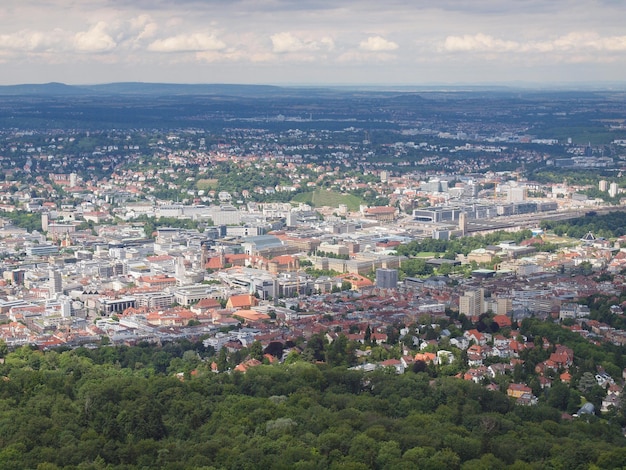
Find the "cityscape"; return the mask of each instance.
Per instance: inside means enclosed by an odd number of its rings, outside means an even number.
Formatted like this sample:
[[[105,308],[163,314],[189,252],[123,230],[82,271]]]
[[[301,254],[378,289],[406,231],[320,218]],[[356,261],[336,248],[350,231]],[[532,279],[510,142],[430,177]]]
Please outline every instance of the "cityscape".
[[[256,387],[267,374],[286,374],[281,380],[322,380],[337,393],[375,397],[379,387],[410,383],[430,400],[440,387],[456,391],[449,396],[477,396],[478,412],[483,445],[460,411],[449,422],[468,429],[446,444],[404,443],[368,434],[379,450],[367,460],[350,445],[288,458],[287,468],[385,468],[551,468],[571,468],[552,449],[533,454],[506,454],[494,416],[514,415],[543,427],[588,424],[585,436],[597,434],[593,426],[606,426],[596,452],[572,458],[586,468],[617,468],[622,462],[626,413],[622,400],[626,366],[622,355],[626,340],[626,133],[623,90],[578,91],[463,88],[303,88],[121,84],[86,86],[50,85],[1,87],[0,180],[0,332],[5,402],[16,384],[18,365],[34,371],[62,371],[71,375],[86,365],[43,365],[49,356],[119,368],[141,381],[163,376],[182,386]],[[146,409],[132,426],[118,416],[118,425],[150,443],[148,468],[247,468],[233,456],[201,451],[195,465],[171,448],[171,459],[151,446],[175,434],[174,425]],[[297,417],[279,415],[243,433],[285,437],[298,429]],[[87,452],[86,461],[140,468],[140,457],[123,457]],[[271,400],[277,410],[299,387],[288,393],[246,391],[242,394]],[[39,460],[31,455],[29,462],[57,462],[53,468],[85,468],[70,459]],[[404,418],[421,409],[416,400],[413,411],[380,412],[381,416]],[[149,349],[153,355],[128,362],[122,355]],[[443,398],[436,413],[456,413]],[[381,442],[394,450],[386,461]],[[139,445],[128,436],[123,445]],[[340,467],[359,461],[364,467]],[[197,423],[210,423],[209,413]]]

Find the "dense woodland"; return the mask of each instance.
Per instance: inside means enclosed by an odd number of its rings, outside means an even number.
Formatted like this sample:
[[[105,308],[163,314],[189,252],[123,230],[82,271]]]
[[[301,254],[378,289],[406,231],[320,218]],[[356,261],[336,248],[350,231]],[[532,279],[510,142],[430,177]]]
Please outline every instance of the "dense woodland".
[[[597,214],[592,212],[583,217],[564,221],[541,221],[541,229],[553,231],[556,235],[566,235],[573,238],[581,238],[591,231],[597,237],[612,238],[626,235],[626,212],[621,212],[617,211],[606,214]]]
[[[26,346],[7,354],[0,373],[0,468],[77,469],[134,468],[325,469],[493,469],[504,468],[531,469],[622,468],[626,463],[626,439],[622,434],[623,416],[563,418],[563,411],[579,405],[580,395],[557,383],[551,396],[541,397],[539,406],[518,406],[502,392],[432,371],[416,372],[418,368],[401,375],[383,369],[370,374],[347,369],[337,357],[332,345],[320,344],[310,358],[251,368],[245,373],[211,373],[208,365],[213,351],[202,350],[201,343],[157,345],[142,344],[135,347],[110,347],[42,352]],[[521,327],[525,334],[553,338],[572,345],[580,358],[579,371],[601,364],[615,368],[622,365],[621,352],[596,347],[558,326],[529,321]],[[541,348],[526,358],[529,363],[540,360]]]

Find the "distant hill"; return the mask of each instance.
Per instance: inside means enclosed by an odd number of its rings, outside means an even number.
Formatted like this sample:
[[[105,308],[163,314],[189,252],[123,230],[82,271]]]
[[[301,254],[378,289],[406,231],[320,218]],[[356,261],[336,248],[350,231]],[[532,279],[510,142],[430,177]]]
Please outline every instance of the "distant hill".
[[[127,82],[93,85],[69,85],[53,82],[42,84],[27,84],[0,86],[0,95],[10,95],[14,96],[27,95],[123,95],[131,94],[136,95],[220,95],[243,96],[264,96],[283,93],[285,89],[276,86],[262,85],[199,84],[179,84],[157,83]]]
[[[85,86],[81,88],[100,93],[115,94],[146,94],[169,95],[214,95],[255,96],[282,93],[282,87],[263,85],[214,84],[180,84],[158,83],[124,82],[106,84]]]
[[[55,82],[38,84],[0,85],[0,96],[109,96],[113,95],[158,96],[196,96],[200,95],[211,96],[256,97],[260,98],[275,96],[313,98],[313,97],[332,98],[352,96],[372,98],[396,96],[404,98],[411,95],[418,99],[419,87],[395,87],[321,86],[288,86],[229,84],[187,84],[165,83],[131,82],[119,82],[103,84],[85,85],[71,85]]]
[[[540,88],[522,82],[505,85],[492,84],[482,85],[440,84],[405,86],[324,85],[312,86],[288,86],[233,84],[188,84],[137,82],[121,82],[87,85],[69,85],[57,82],[37,84],[0,85],[0,96],[71,96],[100,95],[104,96],[119,95],[154,95],[185,96],[202,95],[246,97],[264,97],[281,96],[318,97],[333,98],[339,96],[387,97],[392,96],[405,97],[412,94],[418,100],[417,94],[426,93],[450,93],[460,96],[467,94],[474,97],[478,93],[487,93],[492,97],[494,93],[515,94],[523,91],[527,97],[535,93],[543,94],[547,92],[556,93],[562,97],[564,93],[573,93],[577,98],[582,91],[588,93],[601,90],[624,90],[626,85],[622,83],[599,85],[551,87]]]
[[[52,83],[38,84],[25,84],[0,86],[0,95],[6,95],[18,96],[25,95],[83,95],[90,92],[79,87],[56,82],[50,82]]]

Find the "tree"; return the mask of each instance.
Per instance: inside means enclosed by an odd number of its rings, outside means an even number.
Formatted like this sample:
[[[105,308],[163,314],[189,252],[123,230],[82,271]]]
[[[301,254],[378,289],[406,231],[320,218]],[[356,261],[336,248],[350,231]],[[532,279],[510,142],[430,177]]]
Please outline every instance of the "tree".
[[[414,258],[403,261],[400,268],[400,272],[406,277],[412,277],[424,275],[428,275],[432,274],[433,270],[432,266],[428,265],[424,259]]]
[[[263,348],[262,344],[258,341],[254,341],[250,346],[248,350],[249,356],[253,359],[255,359],[261,361],[263,358]]]
[[[218,355],[216,363],[219,371],[222,372],[226,371],[228,367],[228,352],[226,348],[222,347],[219,352]]]
[[[365,331],[364,336],[364,340],[366,344],[369,344],[371,341],[371,328],[369,324],[368,324]]]
[[[333,367],[340,366],[349,366],[353,365],[356,359],[355,349],[353,344],[349,343],[347,337],[343,334],[341,334],[329,344],[326,349],[326,353],[325,357],[328,364]]]
[[[547,401],[549,405],[561,410],[565,412],[568,408],[570,397],[570,388],[565,384],[560,381],[555,381],[550,388],[548,394],[548,399]]]
[[[318,333],[311,336],[311,337],[308,341],[303,353],[309,360],[314,361],[324,361],[325,357],[325,350],[327,342],[323,333]]]
[[[584,372],[578,382],[578,390],[584,394],[591,390],[595,386],[598,384],[593,374],[589,372]]]

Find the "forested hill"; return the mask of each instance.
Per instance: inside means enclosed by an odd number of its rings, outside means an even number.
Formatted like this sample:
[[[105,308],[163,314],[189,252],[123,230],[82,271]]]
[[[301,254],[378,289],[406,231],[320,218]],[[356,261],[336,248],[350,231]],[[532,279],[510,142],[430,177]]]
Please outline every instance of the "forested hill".
[[[431,379],[427,374],[410,372],[400,376],[383,371],[369,374],[303,362],[278,365],[261,365],[242,373],[213,374],[193,351],[144,345],[136,347],[42,352],[23,347],[7,355],[5,363],[0,366],[0,469],[135,469],[156,468],[181,469],[418,469],[470,469],[609,468],[626,466],[626,441],[618,425],[595,417],[562,421],[560,410],[544,405],[531,407],[517,406],[502,393],[489,391],[479,385],[454,378]],[[175,370],[187,371],[177,378]]]

